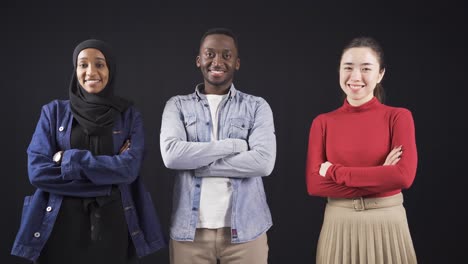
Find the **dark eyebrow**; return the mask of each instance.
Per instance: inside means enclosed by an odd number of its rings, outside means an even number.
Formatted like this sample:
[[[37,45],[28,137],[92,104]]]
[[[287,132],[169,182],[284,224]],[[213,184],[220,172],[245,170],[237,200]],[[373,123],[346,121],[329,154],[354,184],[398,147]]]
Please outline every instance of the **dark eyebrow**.
[[[359,64],[362,66],[375,65],[371,63],[361,63],[363,64]],[[354,65],[354,63],[348,62],[346,62],[342,64],[346,65]]]
[[[216,51],[216,49],[214,48],[205,48],[205,51]],[[232,49],[229,49],[225,48],[227,49],[222,49],[223,52],[232,52]]]
[[[79,57],[78,60],[86,60],[89,58],[85,57]],[[98,57],[95,59],[105,61],[105,58],[99,57]]]

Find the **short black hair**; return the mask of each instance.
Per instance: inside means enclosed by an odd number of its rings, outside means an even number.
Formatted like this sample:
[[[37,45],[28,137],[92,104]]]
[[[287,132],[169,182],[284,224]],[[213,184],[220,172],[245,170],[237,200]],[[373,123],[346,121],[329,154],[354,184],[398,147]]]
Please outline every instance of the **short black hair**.
[[[237,54],[239,55],[239,50],[238,41],[236,36],[231,29],[219,27],[215,28],[208,29],[201,38],[200,43],[200,48],[203,43],[206,37],[210,35],[219,34],[228,36],[232,38],[234,42],[235,46],[237,50]]]

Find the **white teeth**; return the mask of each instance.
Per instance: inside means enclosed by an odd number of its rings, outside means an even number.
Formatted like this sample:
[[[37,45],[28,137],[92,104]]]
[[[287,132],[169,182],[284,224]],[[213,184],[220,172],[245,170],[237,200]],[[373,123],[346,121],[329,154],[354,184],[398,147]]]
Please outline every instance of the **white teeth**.
[[[358,89],[363,87],[363,85],[348,85],[353,89]]]

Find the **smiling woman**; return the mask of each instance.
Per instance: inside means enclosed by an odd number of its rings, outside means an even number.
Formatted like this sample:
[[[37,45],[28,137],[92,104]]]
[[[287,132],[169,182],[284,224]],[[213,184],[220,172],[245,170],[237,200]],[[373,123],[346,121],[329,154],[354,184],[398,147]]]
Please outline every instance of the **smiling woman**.
[[[106,60],[102,52],[97,49],[92,48],[88,48],[81,51],[78,56],[78,61],[76,69],[76,74],[79,82],[82,87],[89,93],[100,93],[106,86],[108,82],[109,74],[109,68],[107,67]]]
[[[349,103],[354,106],[358,106],[371,100],[374,95],[374,90],[381,81],[385,72],[385,68],[382,67],[378,56],[371,48],[365,47],[355,47],[347,50],[343,53],[340,65],[340,84],[342,89],[346,95]]]
[[[306,173],[307,188],[310,195],[329,198],[317,247],[316,263],[397,263],[412,264],[417,262],[403,204],[402,190],[410,187],[416,174],[417,158],[414,123],[411,112],[406,109],[384,105],[382,101],[383,89],[380,83],[386,71],[381,47],[374,39],[367,37],[353,39],[343,51],[340,63],[340,87],[347,96],[342,106],[336,110],[317,116],[313,121],[310,129]]]
[[[122,264],[137,263],[137,258],[147,255],[158,250],[166,245],[152,201],[139,176],[144,150],[144,136],[141,115],[128,100],[114,95],[113,81],[117,71],[112,51],[108,44],[99,40],[90,39],[82,42],[75,49],[73,55],[74,68],[69,88],[69,100],[55,100],[43,106],[41,116],[27,151],[28,155],[28,172],[31,183],[36,189],[34,195],[25,198],[21,224],[11,253],[42,264],[66,263],[70,264],[95,263],[105,263]]]

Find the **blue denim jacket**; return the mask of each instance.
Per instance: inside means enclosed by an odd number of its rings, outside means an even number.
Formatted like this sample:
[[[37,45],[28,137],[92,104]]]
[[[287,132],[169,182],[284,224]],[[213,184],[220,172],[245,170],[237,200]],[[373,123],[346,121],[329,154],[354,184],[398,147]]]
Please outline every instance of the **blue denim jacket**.
[[[262,98],[246,94],[237,90],[231,85],[229,93],[219,105],[218,136],[219,140],[211,141],[212,120],[208,103],[206,96],[200,92],[201,85],[198,85],[194,93],[188,95],[174,96],[166,104],[162,118],[160,145],[163,160],[166,167],[176,170],[173,197],[173,209],[170,233],[172,239],[182,241],[193,241],[197,225],[200,201],[202,177],[229,177],[232,185],[231,240],[234,244],[253,240],[268,230],[272,224],[271,214],[267,203],[262,180],[262,176],[268,176],[273,171],[276,155],[276,141],[272,111],[267,102]]]
[[[140,113],[132,106],[115,121],[113,133],[114,150],[116,155],[126,139],[131,139],[131,147],[121,155],[107,156],[93,156],[89,150],[70,149],[70,135],[73,119],[71,114],[69,101],[55,100],[42,107],[42,112],[34,134],[27,150],[28,158],[28,173],[31,184],[37,188],[34,195],[25,197],[20,227],[12,249],[11,254],[33,260],[37,259],[51,233],[60,208],[63,196],[92,197],[110,195],[111,185],[118,185],[121,195],[129,232],[139,257],[145,256],[166,246],[166,240],[163,235],[150,195],[145,189],[139,176],[140,166],[143,159],[144,149],[144,134],[142,121]],[[58,150],[64,150],[61,166],[52,161],[52,157]]]

